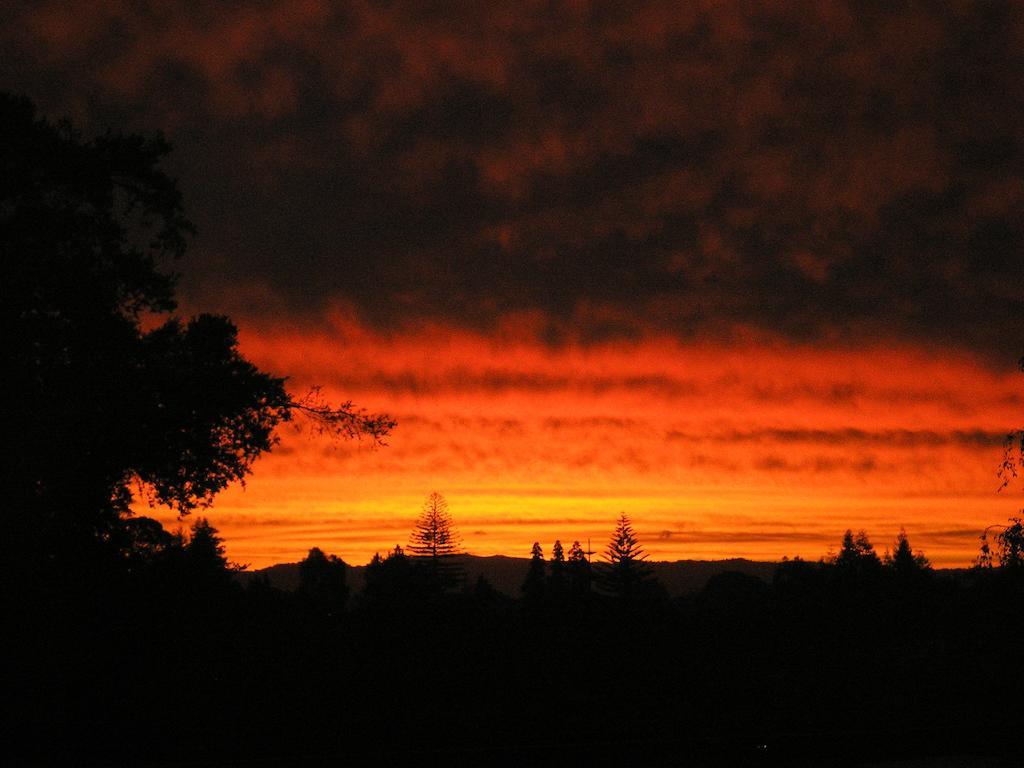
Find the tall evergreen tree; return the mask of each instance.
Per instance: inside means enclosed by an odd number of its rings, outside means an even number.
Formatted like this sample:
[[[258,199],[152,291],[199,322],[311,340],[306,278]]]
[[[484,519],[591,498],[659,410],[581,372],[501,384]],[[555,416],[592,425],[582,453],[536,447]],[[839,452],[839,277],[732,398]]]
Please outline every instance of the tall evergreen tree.
[[[579,541],[575,541],[570,549],[566,567],[569,577],[569,591],[573,600],[580,601],[590,594],[592,577],[591,565]]]
[[[605,565],[599,572],[599,582],[602,590],[614,596],[626,598],[636,595],[652,578],[649,570],[643,563],[647,556],[640,544],[628,516],[623,512],[618,519],[615,531],[604,554]]]
[[[566,591],[566,566],[564,550],[560,540],[556,540],[552,548],[552,553],[550,563],[550,591],[557,599],[562,600]]]
[[[460,539],[449,511],[446,499],[439,492],[432,492],[425,502],[410,538],[409,550],[416,561],[425,567],[430,578],[439,589],[445,591],[458,585],[464,579],[464,571],[460,559]]]
[[[198,517],[193,523],[181,549],[184,581],[201,591],[223,587],[230,584],[232,572],[242,568],[229,562],[226,556],[222,538],[216,528],[204,517]]]
[[[565,562],[565,556],[563,547],[560,540],[556,540],[552,548],[551,564],[553,569],[557,566],[557,568],[561,569]]]
[[[204,517],[198,517],[191,526],[187,542],[184,548],[187,558],[196,568],[213,572],[229,571],[230,567],[225,552],[225,547],[217,529],[209,523],[208,519]]]
[[[834,565],[843,573],[859,575],[877,571],[881,564],[880,560],[865,531],[861,530],[855,535],[849,528],[844,534],[839,554],[834,558]]]
[[[887,553],[884,559],[884,565],[896,573],[902,575],[906,575],[923,571],[931,568],[929,562],[922,552],[913,552],[905,530],[901,528],[891,555]]]
[[[527,574],[521,589],[525,601],[535,604],[543,600],[546,586],[545,579],[545,563],[541,546],[538,542],[534,542],[531,549],[531,559]]]

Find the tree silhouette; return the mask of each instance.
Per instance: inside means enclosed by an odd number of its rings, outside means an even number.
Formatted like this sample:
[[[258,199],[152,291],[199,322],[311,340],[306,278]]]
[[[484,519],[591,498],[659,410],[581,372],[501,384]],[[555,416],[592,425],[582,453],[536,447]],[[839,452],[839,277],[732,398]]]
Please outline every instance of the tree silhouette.
[[[243,569],[229,562],[226,556],[223,540],[218,531],[205,517],[198,517],[191,525],[182,547],[183,583],[199,591],[222,590],[230,585],[232,572]]]
[[[564,550],[560,540],[556,540],[553,546],[550,563],[549,590],[554,599],[559,602],[564,602],[566,595],[566,563]]]
[[[569,576],[569,591],[573,600],[580,601],[590,594],[592,577],[591,565],[579,541],[574,541],[569,551],[566,568]]]
[[[447,500],[439,492],[432,492],[424,503],[419,517],[410,538],[409,550],[419,563],[426,567],[428,573],[435,585],[443,591],[450,589],[461,582],[464,574],[459,559],[461,552],[459,547],[460,541],[448,508]]]
[[[389,606],[403,605],[424,596],[424,582],[401,546],[397,545],[383,558],[379,553],[375,554],[365,570],[365,581],[362,596],[364,602],[376,606]]]
[[[880,567],[881,562],[865,531],[861,530],[855,536],[851,529],[847,529],[842,540],[840,551],[834,560],[834,564],[842,573],[857,574],[863,574],[875,571]]]
[[[529,603],[535,605],[541,602],[545,596],[546,588],[545,563],[541,546],[538,542],[534,542],[531,549],[531,557],[528,571],[521,589],[524,599]]]
[[[1024,567],[1024,519],[1017,517],[1009,518],[1009,524],[1005,526],[996,525],[990,526],[984,531],[981,537],[981,547],[979,556],[975,562],[977,566],[984,568],[990,567],[996,562],[1000,567],[1011,568],[1017,568]],[[994,553],[988,541],[988,531],[995,528],[1000,529],[995,538],[996,545]]]
[[[344,610],[348,595],[346,580],[347,565],[335,555],[328,555],[316,546],[308,551],[306,558],[299,563],[299,582],[297,590],[298,594],[317,609],[328,615],[334,615]]]
[[[110,134],[87,141],[66,123],[52,124],[38,117],[29,99],[0,95],[0,283],[0,331],[7,347],[4,402],[0,410],[8,434],[18,435],[18,448],[5,459],[5,545],[28,564],[94,558],[120,539],[134,491],[141,484],[151,502],[169,505],[184,514],[209,504],[217,492],[248,474],[255,458],[273,446],[278,425],[301,413],[310,416],[318,429],[340,435],[367,434],[380,441],[394,424],[388,417],[368,415],[346,403],[333,408],[314,393],[296,400],[287,393],[283,379],[259,370],[238,353],[236,329],[226,317],[208,315],[159,322],[160,316],[175,309],[175,277],[167,264],[184,253],[190,228],[176,183],[158,167],[170,148],[162,139]]]
[[[603,591],[615,596],[624,598],[636,595],[651,578],[650,570],[642,564],[647,557],[638,540],[627,515],[623,512],[617,521],[616,528],[604,553],[605,565],[599,572],[599,584]]]
[[[891,556],[888,552],[884,559],[884,565],[899,575],[908,575],[930,569],[930,563],[921,551],[915,553],[912,549],[905,531],[902,527],[897,537]]]
[[[553,575],[556,571],[560,574],[564,568],[565,560],[564,550],[560,540],[556,540],[552,548],[551,565]]]

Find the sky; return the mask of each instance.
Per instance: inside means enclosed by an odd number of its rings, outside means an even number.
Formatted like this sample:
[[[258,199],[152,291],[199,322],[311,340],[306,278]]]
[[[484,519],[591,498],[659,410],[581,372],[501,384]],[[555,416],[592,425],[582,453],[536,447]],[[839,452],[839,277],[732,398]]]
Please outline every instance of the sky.
[[[1024,7],[1010,2],[522,2],[226,2],[202,4],[44,1],[12,3],[1,33],[0,88],[29,94],[47,116],[71,118],[88,136],[106,131],[163,132],[176,148],[165,166],[178,179],[197,232],[180,270],[181,312],[226,312],[240,327],[242,352],[301,394],[310,386],[399,420],[385,447],[327,441],[286,426],[276,450],[258,461],[245,487],[230,488],[206,513],[227,539],[229,557],[256,567],[296,559],[316,545],[356,563],[406,540],[420,506],[433,489],[446,495],[467,551],[528,555],[531,543],[580,540],[602,550],[619,512],[630,513],[648,552],[657,559],[824,555],[848,527],[866,529],[881,551],[902,527],[937,565],[966,565],[976,553],[980,531],[1024,507],[1020,482],[996,494],[1004,437],[1021,424],[1024,272]]]

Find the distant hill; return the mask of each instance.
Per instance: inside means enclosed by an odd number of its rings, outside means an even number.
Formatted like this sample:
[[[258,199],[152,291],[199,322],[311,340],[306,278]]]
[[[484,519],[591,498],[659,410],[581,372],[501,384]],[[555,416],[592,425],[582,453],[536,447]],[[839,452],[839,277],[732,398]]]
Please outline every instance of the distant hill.
[[[698,593],[713,576],[727,571],[740,572],[770,582],[779,563],[754,561],[739,558],[713,561],[687,560],[668,562],[648,562],[647,564],[673,597]],[[529,566],[529,559],[508,557],[499,555],[486,557],[466,555],[463,561],[469,582],[473,583],[482,574],[497,590],[511,596],[518,597]],[[298,563],[284,563],[257,570],[240,572],[236,577],[243,585],[258,576],[265,576],[274,588],[293,592],[298,586]],[[363,589],[365,566],[348,566],[347,581],[353,593],[359,592]]]

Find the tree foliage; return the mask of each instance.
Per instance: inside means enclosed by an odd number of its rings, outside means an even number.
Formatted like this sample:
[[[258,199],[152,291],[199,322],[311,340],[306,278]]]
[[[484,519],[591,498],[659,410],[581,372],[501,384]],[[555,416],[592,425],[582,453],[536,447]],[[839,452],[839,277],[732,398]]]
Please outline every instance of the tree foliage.
[[[420,597],[423,590],[423,582],[413,565],[411,560],[400,545],[397,545],[383,557],[379,553],[375,554],[366,568],[364,587],[362,596],[365,603],[377,607],[403,607],[411,600]]]
[[[224,316],[204,315],[185,320],[165,315],[175,309],[173,260],[184,253],[191,230],[176,183],[159,168],[170,147],[163,139],[109,134],[87,141],[68,124],[39,119],[30,100],[0,94],[0,278],[4,287],[0,301],[0,330],[7,346],[8,363],[2,417],[18,444],[4,462],[5,542],[38,562],[43,550],[80,553],[126,540],[124,526],[135,491],[184,514],[208,505],[219,491],[249,474],[254,460],[276,443],[276,427],[301,413],[310,417],[318,430],[348,437],[365,434],[380,442],[395,423],[389,417],[369,415],[346,402],[334,408],[315,391],[297,400],[287,392],[284,379],[259,370],[239,353],[236,327]]]
[[[568,574],[570,595],[574,600],[579,601],[590,595],[592,576],[591,565],[579,541],[574,541],[568,553],[566,568]]]
[[[325,613],[330,614],[344,610],[348,595],[346,580],[347,565],[338,556],[325,554],[319,547],[313,547],[299,564],[299,575],[298,594]]]
[[[932,567],[927,559],[921,551],[915,552],[912,548],[905,530],[901,528],[897,536],[891,555],[887,552],[883,560],[885,566],[899,575],[908,575],[928,570]]]
[[[445,590],[455,586],[462,580],[463,573],[459,559],[461,541],[449,511],[448,504],[444,496],[435,491],[430,494],[424,503],[419,517],[411,534],[408,550],[424,566],[440,588]]]
[[[855,534],[848,528],[843,535],[839,554],[831,561],[841,573],[862,574],[876,571],[881,566],[881,562],[866,532],[862,530]]]
[[[642,564],[648,558],[639,542],[628,516],[623,512],[618,519],[614,533],[604,553],[605,566],[599,571],[601,590],[618,597],[631,597],[637,595],[651,580],[650,570]]]
[[[531,556],[528,570],[521,589],[525,600],[532,603],[540,602],[546,595],[546,568],[542,548],[538,542],[534,542],[531,549]]]
[[[1017,517],[1009,518],[1008,524],[1004,526],[1000,525],[989,526],[982,534],[981,541],[980,554],[975,562],[979,567],[986,568],[995,565],[1006,568],[1019,568],[1024,567],[1024,519]],[[998,530],[994,537],[995,541],[994,551],[989,542],[988,532],[994,529]]]

